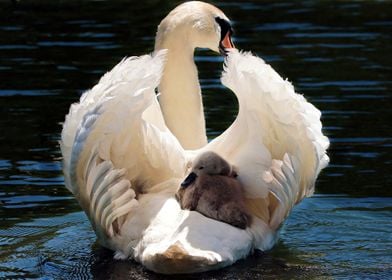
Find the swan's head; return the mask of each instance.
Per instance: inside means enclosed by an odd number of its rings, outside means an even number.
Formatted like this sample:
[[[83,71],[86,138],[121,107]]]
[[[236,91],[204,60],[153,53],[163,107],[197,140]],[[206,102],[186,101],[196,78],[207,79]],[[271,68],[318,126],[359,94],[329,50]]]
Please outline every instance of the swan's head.
[[[230,21],[222,11],[210,4],[197,1],[190,1],[182,4],[178,6],[167,15],[159,24],[156,38],[155,49],[170,49],[175,48],[177,52],[179,48],[204,48],[208,48],[216,52],[220,52],[221,54],[225,54],[227,49],[234,48],[231,37],[233,32]]]
[[[203,153],[196,157],[192,165],[192,169],[190,173],[182,183],[181,186],[186,187],[190,185],[195,181],[197,177],[203,174],[212,175],[220,175],[234,177],[238,176],[235,169],[224,159],[213,151],[208,151]]]

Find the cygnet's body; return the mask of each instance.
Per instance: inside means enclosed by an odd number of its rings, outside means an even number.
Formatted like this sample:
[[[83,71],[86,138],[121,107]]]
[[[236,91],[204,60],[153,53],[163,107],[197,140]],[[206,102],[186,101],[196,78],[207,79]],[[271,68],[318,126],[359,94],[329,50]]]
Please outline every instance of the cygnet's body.
[[[244,229],[251,224],[251,216],[245,206],[243,194],[243,188],[236,178],[237,174],[233,167],[219,155],[213,152],[205,152],[195,159],[191,172],[184,181],[181,186],[176,195],[183,209],[195,210],[208,217],[214,219],[227,223],[239,228]]]

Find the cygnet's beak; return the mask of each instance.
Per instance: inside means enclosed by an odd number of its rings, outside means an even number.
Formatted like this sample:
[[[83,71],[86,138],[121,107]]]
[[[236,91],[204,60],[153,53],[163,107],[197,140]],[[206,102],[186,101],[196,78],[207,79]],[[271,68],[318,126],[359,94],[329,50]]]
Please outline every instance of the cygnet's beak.
[[[181,187],[185,188],[192,184],[195,180],[196,180],[197,176],[194,172],[191,172],[185,179],[181,184]]]

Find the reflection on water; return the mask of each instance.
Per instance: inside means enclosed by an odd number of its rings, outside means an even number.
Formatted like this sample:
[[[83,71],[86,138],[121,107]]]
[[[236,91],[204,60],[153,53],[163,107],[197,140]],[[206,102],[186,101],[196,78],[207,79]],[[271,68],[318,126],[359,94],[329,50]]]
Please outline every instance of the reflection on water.
[[[293,278],[311,278],[325,276],[327,279],[334,276],[349,277],[354,273],[359,279],[373,276],[389,278],[391,274],[392,242],[386,238],[390,233],[392,208],[387,198],[352,198],[345,196],[316,195],[303,203],[295,209],[282,231],[282,238],[272,251],[265,253],[258,253],[226,269],[185,277],[191,279],[252,279],[264,277],[272,279]],[[19,223],[0,231],[0,245],[2,249],[0,255],[0,275],[27,277],[36,277],[45,276],[57,279],[64,276],[68,278],[125,279],[163,279],[163,277],[147,271],[135,262],[129,261],[113,261],[112,252],[101,247],[95,243],[96,238],[85,216],[81,211],[54,217],[38,218]],[[182,276],[177,279],[186,278]]]
[[[251,50],[269,62],[281,75],[290,79],[299,91],[322,110],[326,133],[331,139],[331,164],[322,174],[315,187],[320,195],[306,200],[297,207],[283,229],[281,241],[271,252],[255,255],[227,269],[191,277],[212,278],[280,278],[349,277],[392,278],[392,217],[391,134],[392,44],[392,5],[387,1],[354,2],[350,1],[262,1],[238,2],[215,2],[234,20],[236,45],[245,50]],[[149,1],[134,6],[126,2],[54,1],[0,1],[0,131],[0,278],[46,277],[51,278],[159,278],[135,263],[113,261],[111,253],[95,243],[95,236],[79,206],[64,187],[58,143],[61,124],[70,104],[76,101],[82,92],[96,83],[100,76],[126,55],[138,55],[152,50],[156,24],[178,1]],[[221,133],[233,120],[237,111],[237,103],[230,91],[222,87],[219,81],[222,59],[211,52],[197,51],[196,60],[199,68],[206,110],[208,136],[212,138]]]

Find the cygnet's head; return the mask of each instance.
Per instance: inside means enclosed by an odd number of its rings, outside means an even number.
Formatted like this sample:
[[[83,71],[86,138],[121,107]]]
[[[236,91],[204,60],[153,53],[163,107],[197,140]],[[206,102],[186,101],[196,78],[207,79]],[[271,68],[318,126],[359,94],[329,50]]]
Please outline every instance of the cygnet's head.
[[[237,175],[231,165],[224,159],[216,153],[211,151],[207,151],[197,156],[193,162],[191,172],[186,178],[181,185],[183,187],[187,187],[195,181],[197,177],[203,174],[214,175],[220,175],[227,176],[236,177]]]
[[[214,152],[210,151],[203,153],[196,157],[192,166],[192,172],[196,173],[198,176],[200,173],[204,173],[210,175],[229,175],[231,171],[231,167],[229,163],[220,156]]]
[[[208,48],[223,55],[226,53],[227,49],[234,48],[231,38],[233,32],[230,21],[222,11],[210,4],[198,1],[189,1],[178,6],[167,15],[161,22],[158,27],[155,45],[155,49],[166,49],[191,48],[192,50],[196,48]]]

